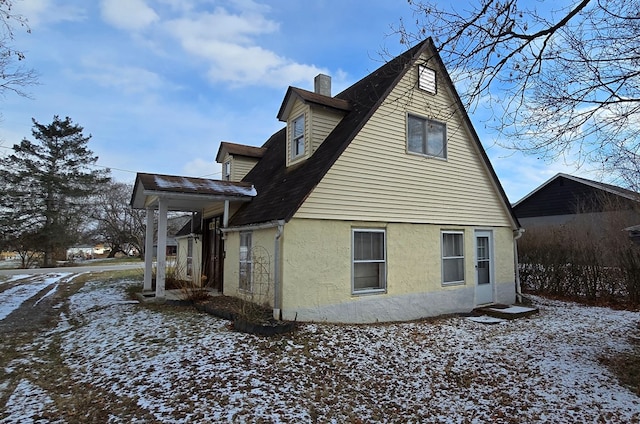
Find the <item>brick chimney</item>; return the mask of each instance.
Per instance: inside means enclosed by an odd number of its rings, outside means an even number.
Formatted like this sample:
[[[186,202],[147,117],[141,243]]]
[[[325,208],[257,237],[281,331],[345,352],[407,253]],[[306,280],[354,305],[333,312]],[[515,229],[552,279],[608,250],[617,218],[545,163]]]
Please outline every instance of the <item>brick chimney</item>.
[[[314,79],[314,89],[315,93],[323,95],[331,98],[331,77],[327,75],[322,74],[318,74]]]

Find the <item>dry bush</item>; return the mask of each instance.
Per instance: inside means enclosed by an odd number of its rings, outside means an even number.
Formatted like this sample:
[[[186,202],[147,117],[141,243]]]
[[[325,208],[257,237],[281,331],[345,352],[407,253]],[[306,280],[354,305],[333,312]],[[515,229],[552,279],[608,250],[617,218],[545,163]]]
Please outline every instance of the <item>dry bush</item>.
[[[561,225],[548,225],[529,228],[518,242],[519,246],[520,275],[523,288],[527,291],[594,302],[614,302],[623,301],[635,304],[640,303],[640,247],[634,244],[623,229],[637,223],[638,217],[633,211],[611,212],[616,206],[613,199],[601,199],[608,214],[595,214],[584,205],[583,213],[579,214],[571,221]]]

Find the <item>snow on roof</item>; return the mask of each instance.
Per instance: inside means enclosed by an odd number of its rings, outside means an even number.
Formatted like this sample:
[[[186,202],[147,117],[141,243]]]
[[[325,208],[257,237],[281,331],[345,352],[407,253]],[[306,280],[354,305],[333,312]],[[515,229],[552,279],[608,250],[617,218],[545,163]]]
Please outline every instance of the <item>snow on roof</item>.
[[[254,196],[257,194],[255,188],[245,183],[234,183],[225,181],[175,176],[153,175],[154,183],[158,189],[170,191],[177,190],[188,192],[203,192],[203,194],[233,194],[249,196]]]

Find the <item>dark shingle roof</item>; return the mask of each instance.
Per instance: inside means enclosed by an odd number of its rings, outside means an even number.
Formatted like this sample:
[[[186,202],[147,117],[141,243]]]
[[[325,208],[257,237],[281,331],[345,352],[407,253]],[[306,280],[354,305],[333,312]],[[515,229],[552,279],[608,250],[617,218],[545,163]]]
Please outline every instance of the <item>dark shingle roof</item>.
[[[222,162],[223,158],[222,156],[224,151],[231,155],[235,155],[256,158],[262,158],[265,152],[264,148],[222,141],[215,159],[219,162]]]
[[[277,116],[278,120],[285,120],[292,105],[293,98],[297,97],[301,99],[305,102],[347,112],[351,110],[351,106],[349,101],[338,97],[330,97],[313,92],[290,86],[288,89],[283,102]]]
[[[252,170],[244,177],[243,181],[250,181],[255,185],[258,195],[250,202],[242,206],[231,219],[229,225],[236,226],[278,220],[288,221],[295,213],[310,193],[349,144],[386,96],[408,69],[407,65],[424,49],[428,39],[387,63],[369,75],[334,97],[349,102],[351,109],[309,159],[293,166],[286,167],[286,127],[275,133],[262,147],[267,149],[264,156]]]
[[[296,94],[302,96],[304,100],[340,109],[346,112],[344,117],[322,143],[309,159],[292,166],[286,167],[286,127],[272,135],[262,147],[267,149],[264,156],[242,180],[254,183],[258,194],[252,201],[243,205],[230,220],[230,226],[238,226],[278,220],[288,221],[295,213],[383,101],[423,52],[429,51],[436,52],[432,40],[428,38],[382,66],[370,74],[335,96],[331,105],[325,103],[331,98],[302,90],[290,88],[286,95]],[[517,219],[511,210],[510,205],[493,169],[450,79],[448,79],[457,103],[472,133],[475,142],[515,225],[519,226]],[[435,52],[434,57],[444,69],[444,64]],[[281,107],[278,118],[283,111]],[[287,103],[286,96],[283,105]]]

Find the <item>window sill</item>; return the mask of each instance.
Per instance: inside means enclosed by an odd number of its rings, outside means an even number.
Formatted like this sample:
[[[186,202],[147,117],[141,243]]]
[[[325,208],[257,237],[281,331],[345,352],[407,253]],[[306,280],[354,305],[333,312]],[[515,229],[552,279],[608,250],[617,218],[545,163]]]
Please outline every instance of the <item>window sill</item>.
[[[354,296],[363,296],[368,295],[385,294],[386,292],[386,288],[384,289],[365,289],[356,291],[352,291],[351,295]]]
[[[444,287],[457,286],[461,286],[466,285],[466,282],[464,281],[457,281],[455,282],[443,282],[441,285]]]

